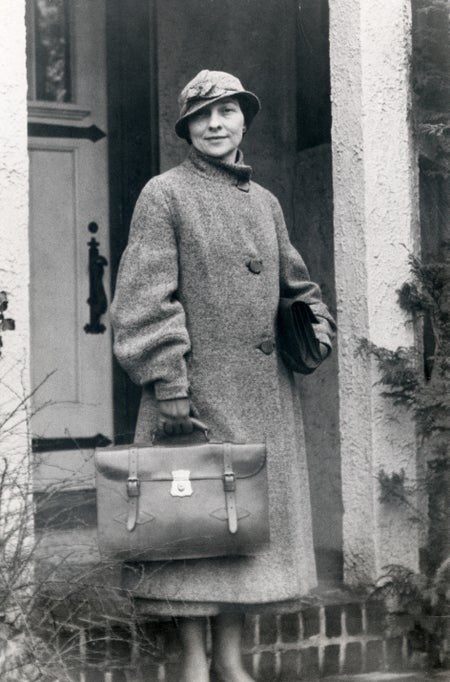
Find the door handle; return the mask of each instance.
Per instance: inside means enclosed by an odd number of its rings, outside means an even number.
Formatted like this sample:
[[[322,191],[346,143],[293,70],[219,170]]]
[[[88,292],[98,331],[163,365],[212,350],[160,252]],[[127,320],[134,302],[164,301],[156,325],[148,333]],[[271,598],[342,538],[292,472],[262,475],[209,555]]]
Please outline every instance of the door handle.
[[[91,334],[102,334],[106,329],[105,325],[100,321],[101,316],[107,312],[107,298],[103,283],[104,268],[109,264],[105,257],[100,254],[99,249],[100,244],[93,236],[88,243],[89,267],[89,297],[87,301],[90,313],[90,322],[84,326],[84,332]],[[98,230],[98,224],[92,221],[88,226],[89,233],[96,234]]]

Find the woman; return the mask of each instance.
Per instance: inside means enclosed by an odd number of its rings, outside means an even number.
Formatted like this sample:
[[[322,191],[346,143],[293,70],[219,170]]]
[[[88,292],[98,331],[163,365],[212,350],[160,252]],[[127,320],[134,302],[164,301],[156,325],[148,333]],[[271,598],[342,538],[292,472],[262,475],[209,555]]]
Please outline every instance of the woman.
[[[250,609],[292,610],[299,606],[299,598],[316,585],[307,471],[300,409],[292,373],[283,365],[276,349],[276,314],[280,295],[299,297],[310,305],[320,322],[315,329],[324,358],[330,353],[333,322],[299,254],[290,244],[280,205],[273,195],[251,180],[251,168],[245,164],[238,145],[260,107],[258,97],[244,89],[238,79],[226,73],[203,70],[180,93],[180,116],[175,127],[176,133],[192,145],[186,160],[179,166],[151,180],[142,191],[134,213],[129,243],[122,259],[112,311],[115,330],[115,354],[132,379],[144,387],[135,440],[145,442],[158,425],[169,434],[191,433],[193,416],[206,423],[214,440],[267,443],[271,540],[270,550],[255,557],[237,557],[149,563],[125,571],[126,585],[134,592],[146,614],[178,615],[184,654],[184,680],[199,682],[209,680],[204,643],[206,616],[213,617],[213,668],[224,682],[248,682],[252,679],[242,667],[240,648],[243,614]]]

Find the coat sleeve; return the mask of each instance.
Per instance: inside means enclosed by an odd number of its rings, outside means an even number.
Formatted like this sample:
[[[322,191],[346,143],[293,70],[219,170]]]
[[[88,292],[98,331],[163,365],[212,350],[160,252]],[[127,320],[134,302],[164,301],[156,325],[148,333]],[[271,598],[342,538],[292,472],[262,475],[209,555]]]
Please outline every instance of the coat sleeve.
[[[178,278],[178,250],[170,208],[157,178],[149,182],[142,192],[135,207],[130,232],[129,242],[121,260],[111,314],[115,334],[114,351],[118,360],[134,382],[141,385],[152,383],[158,400],[187,397],[189,388],[185,355],[191,349],[184,309],[177,298]]]
[[[317,339],[331,349],[336,330],[336,323],[322,299],[320,288],[317,284],[311,281],[308,270],[301,256],[290,241],[281,206],[275,198],[274,216],[277,232],[279,248],[280,272],[280,296],[290,298],[298,298],[309,305],[318,320],[318,324],[313,325]]]

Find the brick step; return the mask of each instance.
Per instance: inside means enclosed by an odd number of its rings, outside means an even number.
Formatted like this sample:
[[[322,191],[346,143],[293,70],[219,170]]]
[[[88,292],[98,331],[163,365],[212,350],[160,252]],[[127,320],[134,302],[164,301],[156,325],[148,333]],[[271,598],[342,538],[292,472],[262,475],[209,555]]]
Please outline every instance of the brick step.
[[[354,675],[337,676],[322,678],[322,682],[431,682],[435,681],[446,682],[450,682],[450,670],[445,672],[433,673],[418,672],[412,673],[385,673],[375,672],[366,674]]]
[[[59,639],[67,639],[77,682],[81,679],[91,682],[116,682],[150,680],[169,682],[179,682],[179,641],[176,622],[167,620],[157,621],[147,616],[139,603],[132,602],[120,589],[120,566],[104,567],[99,560],[95,527],[89,526],[87,516],[84,529],[42,532],[39,546],[40,558],[36,570],[37,579],[51,575],[53,582],[45,578],[52,615],[45,637],[53,637],[56,629]],[[380,602],[368,599],[367,595],[355,594],[344,588],[318,591],[298,612],[274,614],[249,612],[246,623],[244,643],[244,661],[251,675],[260,682],[311,682],[318,679],[329,682],[387,682],[400,679],[406,682],[450,681],[450,674],[429,677],[424,673],[381,673],[376,671],[409,671],[426,662],[426,652],[415,649],[415,639],[409,636],[414,627],[414,618],[403,614],[392,623]]]

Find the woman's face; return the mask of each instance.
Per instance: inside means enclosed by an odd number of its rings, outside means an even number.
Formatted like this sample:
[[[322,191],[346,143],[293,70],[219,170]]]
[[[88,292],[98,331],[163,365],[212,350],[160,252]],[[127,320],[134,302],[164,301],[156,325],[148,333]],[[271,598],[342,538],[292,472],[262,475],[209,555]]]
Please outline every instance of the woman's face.
[[[194,147],[204,154],[217,158],[229,163],[234,163],[236,156],[236,151],[240,144],[243,136],[245,121],[243,112],[237,99],[231,97],[217,101],[193,114],[188,120],[188,127],[191,140]]]

